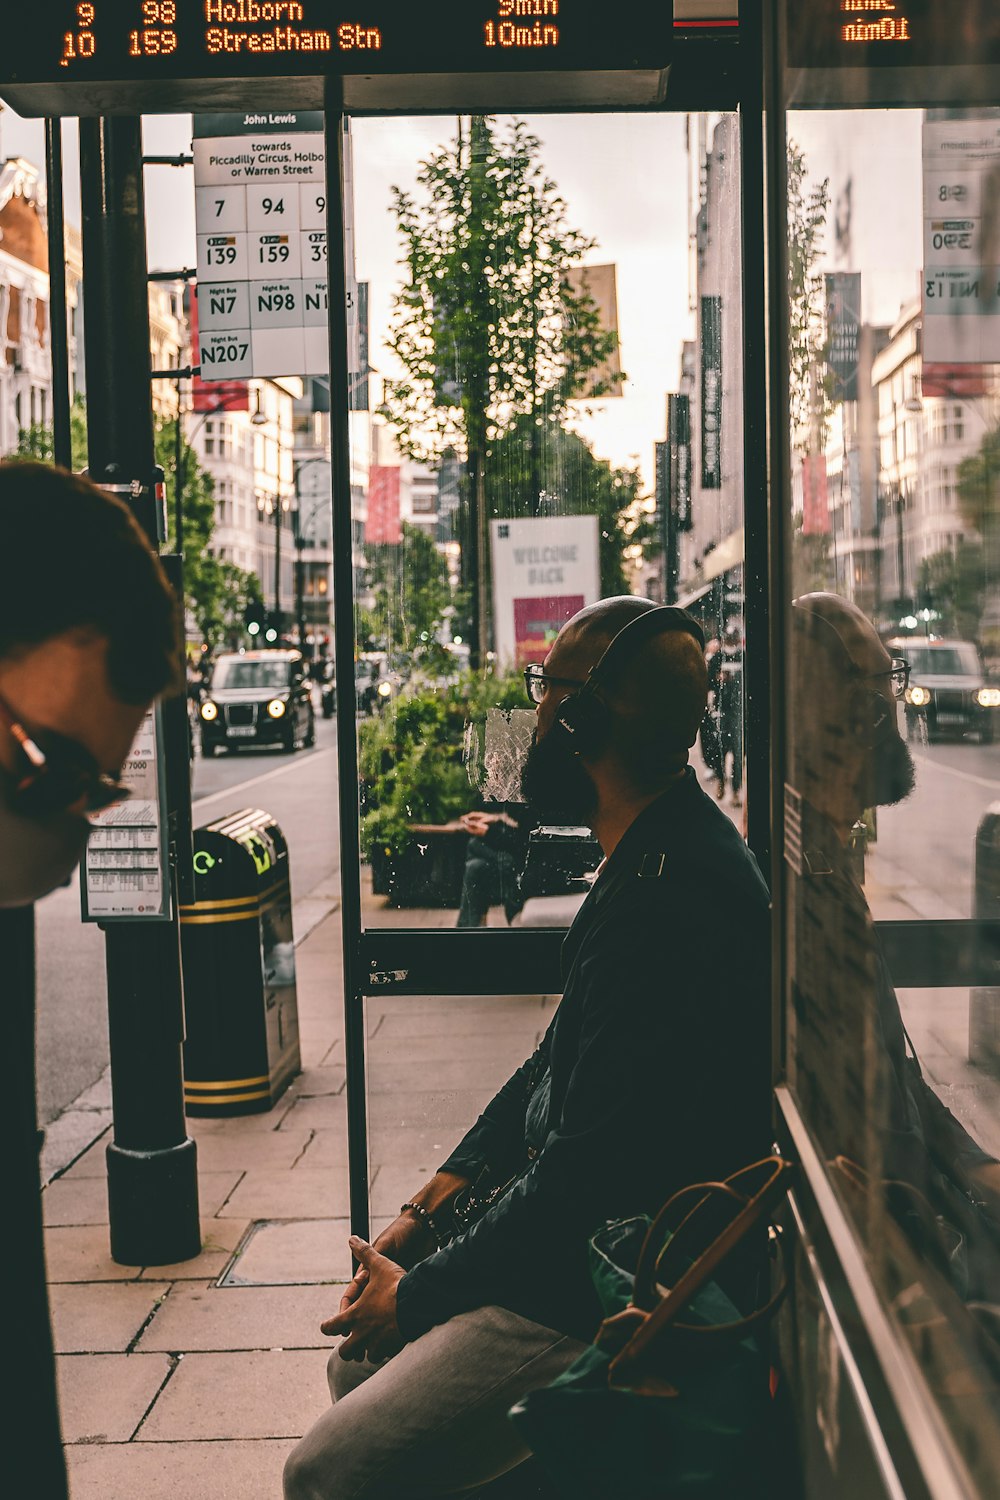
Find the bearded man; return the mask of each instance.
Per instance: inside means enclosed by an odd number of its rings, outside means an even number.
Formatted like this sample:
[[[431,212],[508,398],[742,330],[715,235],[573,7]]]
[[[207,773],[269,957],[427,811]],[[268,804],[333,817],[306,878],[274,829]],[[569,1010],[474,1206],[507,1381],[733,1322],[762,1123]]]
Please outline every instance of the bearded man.
[[[687,759],[707,707],[703,631],[686,611],[624,596],[588,606],[563,627],[544,662],[525,672],[538,723],[522,782],[527,801],[540,820],[588,824],[606,857],[563,945],[564,996],[539,1048],[502,1088],[429,1183],[419,1188],[373,1245],[351,1239],[361,1267],[324,1332],[344,1336],[329,1360],[333,1406],[295,1448],[284,1471],[287,1500],[426,1496],[470,1490],[522,1462],[527,1452],[505,1414],[516,1400],[561,1372],[593,1337],[602,1316],[588,1273],[587,1239],[605,1220],[657,1210],[673,1191],[692,1182],[723,1177],[769,1149],[769,896],[756,864],[733,825],[698,785]]]

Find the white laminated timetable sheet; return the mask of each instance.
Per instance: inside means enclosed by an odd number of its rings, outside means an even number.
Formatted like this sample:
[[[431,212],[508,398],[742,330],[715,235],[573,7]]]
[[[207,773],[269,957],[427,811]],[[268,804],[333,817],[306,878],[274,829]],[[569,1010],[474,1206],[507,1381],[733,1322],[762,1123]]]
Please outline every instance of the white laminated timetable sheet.
[[[328,294],[325,159],[321,115],[297,112],[195,117],[194,152],[197,249],[197,301],[201,377],[204,382],[261,376],[324,375],[329,367],[327,303]]]
[[[101,922],[133,918],[145,920],[167,919],[172,915],[167,852],[167,821],[161,752],[162,722],[158,705],[146,713],[123,769],[121,782],[130,789],[130,798],[92,815],[93,826],[84,859],[81,893],[84,920]]]

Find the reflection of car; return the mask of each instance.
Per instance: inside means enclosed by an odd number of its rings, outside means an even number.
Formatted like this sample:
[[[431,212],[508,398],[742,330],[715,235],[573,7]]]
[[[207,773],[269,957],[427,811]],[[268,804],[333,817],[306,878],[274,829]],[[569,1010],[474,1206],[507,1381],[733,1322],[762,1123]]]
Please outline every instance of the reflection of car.
[[[315,743],[314,711],[301,653],[293,650],[268,650],[218,656],[200,709],[202,754],[212,756],[219,747],[235,748],[244,745],[279,745],[288,751]]]
[[[355,686],[357,712],[370,714],[378,712],[395,694],[400,682],[399,675],[389,669],[387,654],[379,652],[370,652],[358,657],[355,664]]]
[[[967,731],[977,732],[983,744],[993,741],[1000,700],[1000,685],[989,684],[976,646],[969,641],[938,639],[917,640],[898,638],[887,642],[890,651],[904,657],[910,664],[910,677],[905,696],[906,730],[911,737],[925,734],[928,739],[950,734],[960,737]]]

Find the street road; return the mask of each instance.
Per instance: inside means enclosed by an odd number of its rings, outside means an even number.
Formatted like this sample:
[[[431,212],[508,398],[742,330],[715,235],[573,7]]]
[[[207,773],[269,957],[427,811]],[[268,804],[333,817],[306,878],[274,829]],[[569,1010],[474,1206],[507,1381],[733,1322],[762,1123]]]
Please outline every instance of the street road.
[[[905,900],[914,909],[885,912],[902,920],[910,916],[971,917],[976,829],[989,805],[1000,804],[1000,747],[969,742],[911,746],[916,770],[916,788],[908,799],[895,807],[878,809],[878,838],[871,868],[880,884],[900,892],[908,887]],[[882,916],[877,898],[872,904],[876,917]]]
[[[38,969],[37,1069],[40,1122],[47,1124],[100,1077],[108,1062],[107,1008],[103,933],[94,925],[81,922],[79,888],[77,881],[41,902],[36,909]],[[262,808],[275,816],[289,842],[293,900],[339,879],[340,856],[336,791],[336,732],[334,722],[317,718],[317,748],[290,756],[275,750],[246,751],[205,760],[195,756],[193,781],[195,827],[246,807]]]

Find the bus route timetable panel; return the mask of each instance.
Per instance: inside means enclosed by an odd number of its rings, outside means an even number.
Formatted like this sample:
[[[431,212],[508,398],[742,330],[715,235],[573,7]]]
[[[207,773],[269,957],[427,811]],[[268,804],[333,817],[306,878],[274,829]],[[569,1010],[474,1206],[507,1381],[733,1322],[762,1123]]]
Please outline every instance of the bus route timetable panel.
[[[672,0],[628,0],[621,6],[606,0],[38,0],[20,9],[16,31],[0,55],[0,95],[22,114],[77,114],[223,108],[229,103],[322,108],[324,77],[341,76],[347,108],[450,109],[476,98],[481,108],[572,103],[641,104],[663,97],[672,37]]]

